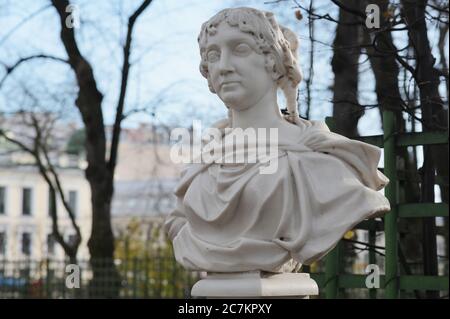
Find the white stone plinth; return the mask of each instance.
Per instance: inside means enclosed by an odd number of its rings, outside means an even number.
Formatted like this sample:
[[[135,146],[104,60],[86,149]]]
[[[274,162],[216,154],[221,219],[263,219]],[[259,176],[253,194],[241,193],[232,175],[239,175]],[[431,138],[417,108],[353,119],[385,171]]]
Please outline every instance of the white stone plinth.
[[[308,298],[313,295],[318,295],[319,291],[317,284],[307,273],[275,273],[253,272],[247,272],[243,273],[208,273],[207,277],[197,282],[193,287],[191,293],[192,297],[221,298]]]

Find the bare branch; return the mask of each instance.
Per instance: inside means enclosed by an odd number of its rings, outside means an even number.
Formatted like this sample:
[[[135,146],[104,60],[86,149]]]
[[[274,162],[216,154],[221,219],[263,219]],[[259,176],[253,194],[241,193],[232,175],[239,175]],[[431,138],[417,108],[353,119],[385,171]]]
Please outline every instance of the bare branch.
[[[66,7],[70,4],[68,0],[51,0],[60,18],[61,34],[60,32],[61,39],[69,58],[69,63],[76,76],[79,89],[76,104],[80,112],[86,128],[86,154],[89,165],[86,172],[88,176],[88,180],[93,176],[100,178],[106,177],[107,173],[104,168],[106,163],[106,138],[104,126],[103,115],[101,107],[103,96],[97,87],[97,83],[90,64],[81,53],[79,49],[75,38],[74,29],[66,26],[65,22],[70,13],[66,12]]]
[[[68,203],[65,196],[60,180],[59,176],[56,171],[50,160],[47,149],[45,145],[40,145],[41,149],[43,150],[43,154],[48,166],[48,170],[49,170],[53,178],[60,197],[64,207],[68,214],[72,224],[76,232],[77,236],[77,240],[73,244],[77,246],[81,243],[81,232],[79,227],[76,222],[75,215],[73,210]]]
[[[331,17],[328,13],[323,15],[316,14],[316,13],[309,9],[301,5],[298,1],[294,0],[294,2],[297,6],[299,8],[303,10],[308,13],[310,19],[313,20],[320,20],[322,19],[330,21],[340,25],[352,26],[363,25],[365,24],[362,22],[345,22],[339,21]]]
[[[118,145],[120,137],[121,127],[121,123],[123,119],[123,114],[129,74],[130,66],[130,55],[133,31],[135,23],[140,15],[144,12],[147,7],[151,4],[152,0],[144,0],[133,14],[129,17],[127,33],[125,44],[123,48],[123,54],[124,58],[123,62],[121,78],[121,85],[118,102],[116,109],[116,113],[115,122],[113,128],[110,155],[108,163],[108,167],[112,176],[117,162]]]
[[[50,8],[51,5],[47,5],[39,9],[28,16],[26,17],[15,26],[1,39],[0,40],[0,46],[16,31],[27,22],[38,15],[40,13],[46,10],[46,9]]]
[[[366,15],[358,10],[351,8],[337,0],[330,0],[335,4],[341,9],[348,12],[353,14],[363,19],[362,21],[364,21],[366,19]]]
[[[0,89],[9,75],[18,67],[25,62],[36,59],[48,59],[61,62],[67,63],[69,62],[65,59],[58,57],[50,55],[44,54],[35,54],[37,55],[32,55],[27,57],[21,58],[12,65],[9,66],[2,63],[6,71],[6,73],[2,78],[0,81]]]
[[[0,136],[23,151],[31,155],[41,176],[45,181],[49,188],[51,199],[55,204],[56,200],[57,191],[70,218],[76,233],[76,240],[71,243],[67,242],[64,237],[60,232],[58,224],[58,219],[56,207],[52,208],[50,212],[52,220],[52,233],[56,240],[61,246],[67,255],[73,259],[76,258],[76,253],[81,242],[81,232],[79,227],[76,223],[75,217],[72,209],[66,200],[59,176],[49,156],[49,139],[51,128],[56,120],[49,117],[44,120],[32,112],[18,112],[22,117],[21,121],[25,125],[32,128],[34,132],[32,139],[33,146],[29,146],[25,143],[7,133],[7,131],[0,129]],[[32,95],[31,92],[26,92],[27,95]]]

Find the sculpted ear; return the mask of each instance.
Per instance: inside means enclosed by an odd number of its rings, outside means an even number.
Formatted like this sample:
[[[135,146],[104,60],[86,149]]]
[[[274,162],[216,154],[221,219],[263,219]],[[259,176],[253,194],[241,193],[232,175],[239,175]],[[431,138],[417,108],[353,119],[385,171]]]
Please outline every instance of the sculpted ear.
[[[269,53],[266,57],[266,67],[268,71],[271,75],[274,80],[274,81],[278,81],[282,76],[278,70],[277,71],[276,63],[276,59],[274,55],[275,54]]]

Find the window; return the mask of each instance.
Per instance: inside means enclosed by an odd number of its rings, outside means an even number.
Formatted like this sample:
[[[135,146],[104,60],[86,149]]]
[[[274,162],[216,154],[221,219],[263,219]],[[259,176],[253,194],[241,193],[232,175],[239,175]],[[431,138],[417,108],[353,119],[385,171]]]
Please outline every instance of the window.
[[[78,196],[77,191],[69,191],[69,203],[68,201],[69,206],[71,209],[74,215],[77,216],[77,198]]]
[[[25,255],[30,256],[31,254],[31,234],[27,232],[23,232],[25,233],[22,233],[22,253]]]
[[[23,188],[22,197],[22,215],[27,215],[27,216],[31,215],[31,208],[32,196],[32,192],[31,188]]]
[[[6,191],[5,187],[0,187],[0,215],[6,214]]]
[[[6,253],[6,233],[4,232],[0,232],[0,255],[5,255]]]
[[[56,202],[56,194],[54,200],[52,198],[52,194],[49,188],[48,195],[48,214],[51,218],[52,214],[52,212],[54,208],[57,209]]]
[[[48,234],[47,237],[47,251],[49,255],[50,255],[54,254],[55,250],[55,240],[53,235],[52,234]]]

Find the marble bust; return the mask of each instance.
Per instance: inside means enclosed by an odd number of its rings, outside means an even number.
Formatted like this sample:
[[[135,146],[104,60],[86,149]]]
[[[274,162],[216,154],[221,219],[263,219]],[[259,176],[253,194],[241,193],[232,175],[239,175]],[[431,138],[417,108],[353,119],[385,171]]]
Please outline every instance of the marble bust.
[[[186,166],[176,190],[177,206],[166,219],[165,228],[173,244],[176,260],[187,269],[219,273],[262,271],[269,272],[293,271],[297,264],[309,264],[319,259],[332,249],[347,231],[365,219],[381,215],[390,210],[389,201],[379,192],[389,181],[377,168],[381,153],[379,148],[332,133],[323,122],[303,120],[297,114],[297,88],[302,76],[297,61],[297,39],[292,31],[278,24],[272,13],[249,8],[233,8],[220,11],[203,25],[198,39],[201,57],[200,72],[207,80],[211,92],[215,93],[229,110],[228,118],[216,124],[219,129],[276,128],[278,132],[277,170],[272,174],[260,174],[258,168],[262,163],[194,163]],[[288,114],[282,114],[277,100],[278,89],[285,95]]]

